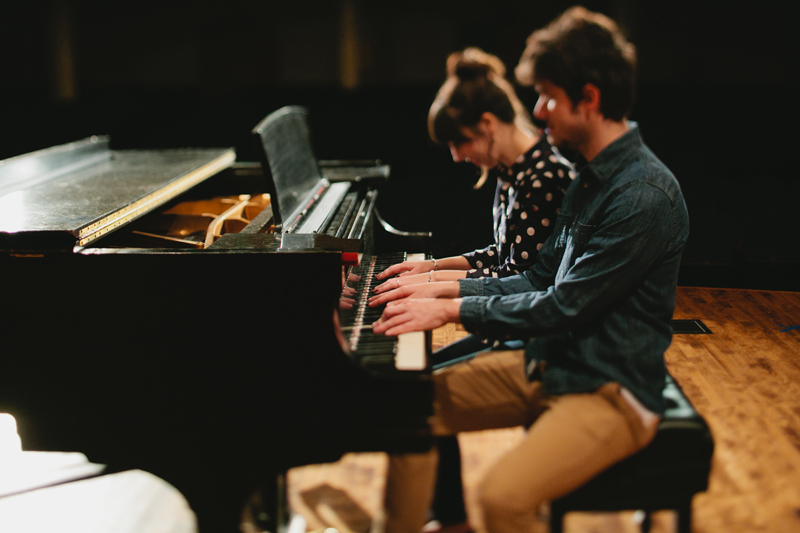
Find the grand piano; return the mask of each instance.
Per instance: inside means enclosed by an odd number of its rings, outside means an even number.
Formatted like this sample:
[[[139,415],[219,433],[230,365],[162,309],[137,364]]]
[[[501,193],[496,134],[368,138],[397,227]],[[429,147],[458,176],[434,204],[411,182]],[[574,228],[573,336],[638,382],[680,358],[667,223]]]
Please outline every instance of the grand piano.
[[[261,497],[260,520],[267,531],[280,531],[287,519],[283,483],[286,470],[296,465],[332,461],[351,451],[422,451],[432,444],[426,420],[431,411],[431,385],[426,376],[426,336],[399,340],[372,337],[364,297],[383,261],[402,260],[403,254],[387,258],[379,253],[407,238],[416,247],[425,236],[404,235],[381,220],[375,206],[381,182],[388,176],[388,167],[374,163],[319,162],[314,159],[304,108],[292,107],[275,111],[252,131],[262,157],[259,163],[240,163],[231,149],[113,150],[107,137],[95,137],[0,161],[0,265],[5,319],[0,327],[0,411],[14,414],[26,450],[82,451],[92,462],[106,464],[110,473],[139,468],[161,477],[182,492],[197,515],[201,533],[237,531],[243,506],[257,488]]]

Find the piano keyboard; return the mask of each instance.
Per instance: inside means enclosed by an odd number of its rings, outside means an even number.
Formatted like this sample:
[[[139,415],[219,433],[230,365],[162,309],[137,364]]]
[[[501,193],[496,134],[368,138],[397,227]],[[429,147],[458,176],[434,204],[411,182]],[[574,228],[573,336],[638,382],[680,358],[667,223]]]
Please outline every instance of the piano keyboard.
[[[399,371],[421,371],[427,367],[427,341],[425,332],[408,333],[393,337],[372,333],[372,323],[379,319],[385,306],[369,307],[368,300],[372,294],[372,289],[383,281],[376,280],[375,275],[392,265],[406,260],[406,253],[374,255],[360,266],[352,267],[349,273],[347,285],[355,290],[355,304],[342,320],[344,333],[351,353],[365,368],[384,367],[392,366]],[[409,260],[421,260],[425,257],[409,256]]]

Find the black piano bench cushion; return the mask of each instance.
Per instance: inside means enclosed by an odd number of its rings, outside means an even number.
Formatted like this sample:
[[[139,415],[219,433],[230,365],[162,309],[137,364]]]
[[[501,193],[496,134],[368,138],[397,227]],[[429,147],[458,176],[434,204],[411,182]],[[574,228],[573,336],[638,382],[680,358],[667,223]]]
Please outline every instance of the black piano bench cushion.
[[[642,510],[647,514],[641,528],[646,532],[649,528],[649,513],[658,510],[672,509],[678,511],[678,529],[680,533],[689,533],[691,520],[691,501],[694,495],[707,489],[713,448],[713,440],[706,423],[694,409],[673,379],[668,374],[664,395],[667,402],[667,409],[653,440],[645,449],[611,467],[575,491],[551,503],[550,527],[552,533],[562,532],[564,514],[571,511],[609,511]]]

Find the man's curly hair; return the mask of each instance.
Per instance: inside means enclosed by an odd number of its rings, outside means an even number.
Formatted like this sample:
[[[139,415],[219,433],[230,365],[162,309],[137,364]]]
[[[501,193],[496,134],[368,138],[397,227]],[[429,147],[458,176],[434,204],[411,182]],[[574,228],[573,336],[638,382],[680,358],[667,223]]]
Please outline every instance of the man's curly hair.
[[[600,90],[600,111],[606,118],[617,121],[626,118],[633,106],[636,62],[636,48],[625,37],[617,24],[607,16],[576,6],[566,11],[547,26],[532,33],[527,40],[526,48],[514,73],[521,85],[532,85],[545,80],[563,89],[575,106],[583,99],[583,88],[589,82]]]

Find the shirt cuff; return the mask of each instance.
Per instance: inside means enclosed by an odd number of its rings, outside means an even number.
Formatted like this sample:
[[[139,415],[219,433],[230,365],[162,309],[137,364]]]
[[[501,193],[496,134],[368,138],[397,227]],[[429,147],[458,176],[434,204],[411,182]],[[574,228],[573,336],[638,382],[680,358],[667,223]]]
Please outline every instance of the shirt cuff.
[[[480,328],[483,321],[482,316],[485,305],[485,298],[479,297],[467,297],[462,299],[459,311],[459,318],[462,325],[465,329],[471,333],[481,335]]]
[[[458,280],[460,286],[458,297],[462,298],[469,296],[483,296],[483,285],[481,280],[470,278],[463,278]]]

